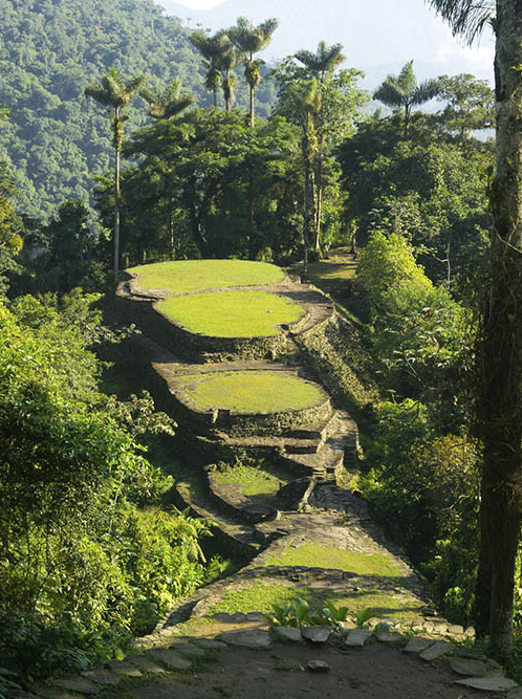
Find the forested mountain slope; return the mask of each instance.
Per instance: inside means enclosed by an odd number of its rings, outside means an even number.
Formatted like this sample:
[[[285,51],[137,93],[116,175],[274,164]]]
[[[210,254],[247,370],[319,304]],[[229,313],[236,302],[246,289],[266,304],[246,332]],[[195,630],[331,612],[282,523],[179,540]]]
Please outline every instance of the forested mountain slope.
[[[10,118],[0,132],[0,156],[12,164],[10,169],[19,190],[18,211],[39,218],[55,212],[58,204],[70,197],[88,198],[93,176],[102,174],[108,168],[111,149],[109,122],[102,108],[84,95],[85,85],[98,80],[108,67],[114,66],[123,73],[148,75],[150,86],[161,87],[176,76],[182,80],[184,88],[194,92],[200,105],[209,104],[210,96],[203,88],[203,68],[201,59],[188,40],[188,32],[177,18],[165,16],[163,10],[150,0],[27,0],[22,3],[17,0],[0,0],[1,31],[0,36],[0,103],[10,108]],[[129,131],[146,121],[146,109],[142,100],[136,100],[130,112]]]

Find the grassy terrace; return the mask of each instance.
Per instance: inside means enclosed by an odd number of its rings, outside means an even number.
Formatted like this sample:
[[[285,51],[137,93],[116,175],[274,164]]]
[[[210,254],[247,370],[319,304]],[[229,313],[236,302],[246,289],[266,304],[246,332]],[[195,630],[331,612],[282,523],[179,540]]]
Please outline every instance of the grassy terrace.
[[[191,292],[239,286],[256,286],[270,284],[282,281],[284,273],[279,267],[267,263],[235,260],[184,260],[165,262],[138,266],[126,270],[131,274],[137,276],[139,285],[146,289],[165,290],[174,294],[190,293]]]
[[[362,609],[372,608],[374,615],[398,620],[405,622],[417,620],[422,612],[423,604],[419,599],[405,595],[396,595],[382,593],[377,590],[318,590],[307,587],[297,588],[293,586],[273,582],[257,581],[238,590],[227,591],[221,600],[208,610],[208,615],[219,613],[252,612],[270,612],[274,605],[283,606],[300,598],[306,599],[312,608],[321,608],[326,600],[333,602],[336,606],[348,606],[349,613],[355,615]]]
[[[325,401],[327,397],[320,386],[291,375],[286,375],[279,372],[261,371],[224,371],[195,375],[177,376],[176,381],[177,387],[181,389],[196,409],[204,411],[218,408],[246,414],[281,412],[309,408],[319,405]]]
[[[283,565],[331,568],[352,572],[358,575],[372,575],[390,577],[400,577],[405,573],[395,564],[392,557],[381,554],[370,554],[353,551],[336,549],[315,544],[304,544],[298,548],[288,548],[276,556],[271,556],[264,561],[265,565]]]
[[[304,309],[281,296],[259,291],[240,291],[236,290],[171,297],[164,301],[158,303],[158,309],[173,322],[191,332],[216,337],[255,337],[278,335],[280,324],[290,324],[296,322],[304,314]]]
[[[240,491],[243,496],[254,496],[262,500],[270,501],[276,496],[280,486],[284,485],[295,478],[292,474],[281,469],[277,469],[257,466],[252,466],[244,464],[232,465],[223,471],[214,471],[213,476],[216,482],[223,485],[232,485]]]

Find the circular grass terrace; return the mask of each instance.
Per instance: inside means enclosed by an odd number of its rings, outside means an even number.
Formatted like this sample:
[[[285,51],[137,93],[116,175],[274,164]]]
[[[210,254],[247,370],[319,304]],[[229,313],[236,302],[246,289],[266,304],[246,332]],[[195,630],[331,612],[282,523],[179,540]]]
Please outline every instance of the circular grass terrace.
[[[328,397],[321,387],[296,376],[269,371],[224,371],[176,377],[176,387],[197,411],[202,412],[213,410],[225,410],[240,414],[263,414],[302,410],[322,405]]]
[[[227,337],[231,338],[248,337],[267,337],[277,335],[280,331],[280,324],[292,324],[299,320],[305,312],[303,308],[276,294],[259,291],[223,291],[171,297],[158,303],[156,307],[167,319],[190,332],[215,337]]]
[[[171,294],[181,294],[214,289],[243,286],[259,286],[277,283],[283,280],[285,276],[283,270],[276,266],[268,263],[237,260],[182,260],[149,264],[133,267],[126,271],[135,278],[138,285],[144,289],[165,291]]]

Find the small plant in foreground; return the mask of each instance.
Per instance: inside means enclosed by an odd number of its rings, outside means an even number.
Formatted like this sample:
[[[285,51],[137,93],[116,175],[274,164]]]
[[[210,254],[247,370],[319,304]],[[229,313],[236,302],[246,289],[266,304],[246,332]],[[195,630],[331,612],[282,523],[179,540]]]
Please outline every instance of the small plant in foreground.
[[[282,607],[273,605],[273,611],[263,615],[272,626],[287,626],[300,628],[304,626],[317,625],[326,625],[331,626],[335,629],[339,629],[342,623],[347,617],[348,611],[347,607],[336,608],[330,601],[326,601],[321,609],[310,612],[310,606],[306,600],[300,598]]]
[[[376,610],[369,607],[365,607],[358,612],[356,618],[356,624],[357,628],[364,628],[367,626],[367,622],[371,619],[376,616]]]

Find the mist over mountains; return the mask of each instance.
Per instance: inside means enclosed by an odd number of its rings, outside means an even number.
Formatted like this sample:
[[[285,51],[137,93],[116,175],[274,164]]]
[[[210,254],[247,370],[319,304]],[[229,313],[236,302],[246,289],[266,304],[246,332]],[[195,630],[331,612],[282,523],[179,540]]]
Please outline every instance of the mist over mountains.
[[[155,0],[171,14],[179,17],[185,25],[195,28],[199,25],[212,31],[234,24],[238,16],[247,16],[254,24],[275,16],[281,22],[272,43],[263,53],[264,60],[276,60],[303,48],[315,50],[319,41],[343,44],[348,65],[363,70],[367,76],[363,86],[374,89],[387,74],[397,72],[407,60],[414,59],[417,74],[421,80],[443,74],[471,73],[480,78],[492,80],[493,46],[490,36],[485,36],[478,47],[468,48],[452,36],[449,29],[422,0],[401,0],[397,3],[386,0],[327,0],[322,3],[312,0],[228,0],[210,10],[193,10],[174,0]]]

